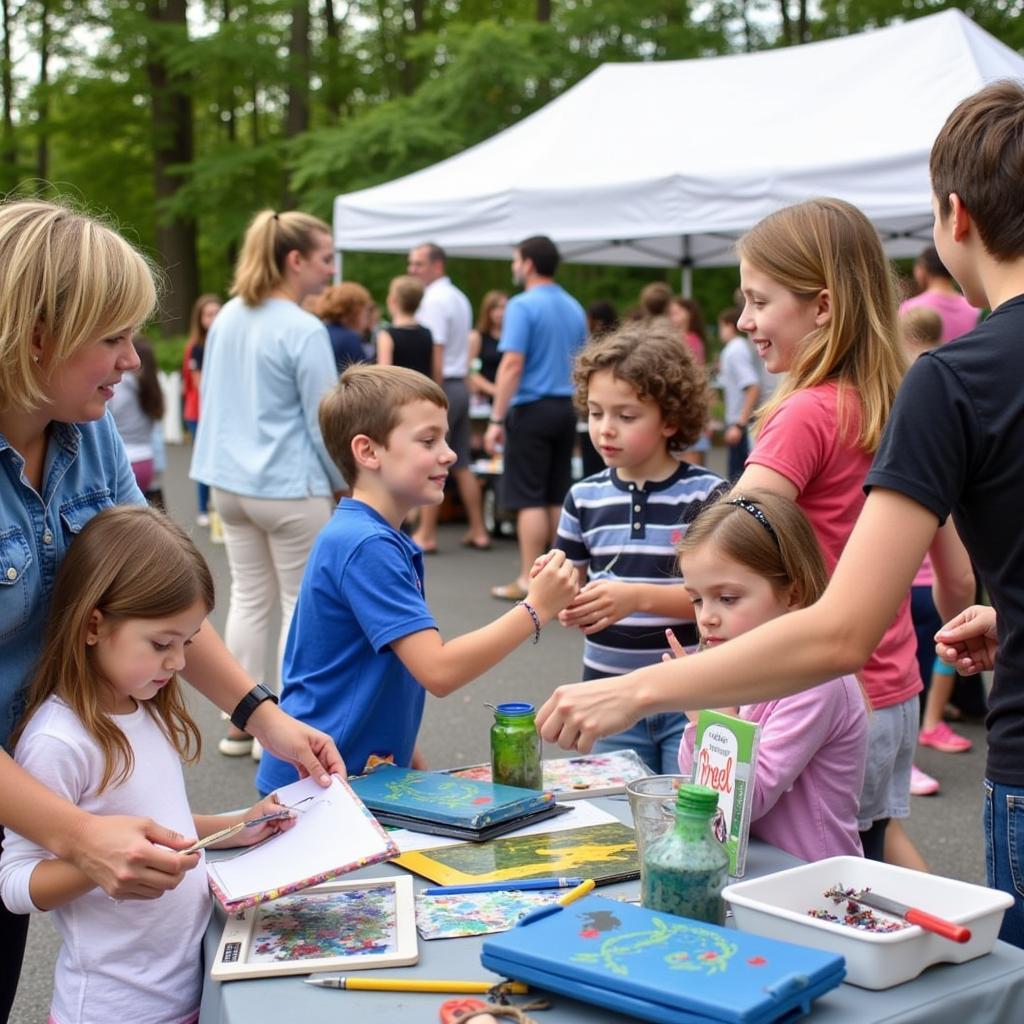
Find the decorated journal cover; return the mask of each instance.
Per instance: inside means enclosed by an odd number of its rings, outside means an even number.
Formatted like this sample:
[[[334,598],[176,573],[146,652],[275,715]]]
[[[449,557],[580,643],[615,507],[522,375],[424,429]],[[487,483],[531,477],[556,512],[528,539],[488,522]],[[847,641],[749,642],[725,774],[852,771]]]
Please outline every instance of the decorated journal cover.
[[[760,726],[737,717],[710,710],[703,710],[699,713],[694,740],[693,767],[693,782],[718,792],[719,817],[716,823],[716,831],[730,854],[730,876],[739,877],[744,875]]]
[[[397,864],[442,885],[450,885],[569,876],[593,878],[598,885],[637,878],[640,872],[634,830],[618,822],[612,822],[547,833],[502,837],[483,844],[465,843],[404,854],[396,860]]]
[[[392,859],[400,853],[397,846],[346,783],[335,777],[327,789],[307,778],[277,790],[278,801],[283,805],[294,807],[299,816],[294,826],[255,846],[226,852],[226,856],[206,861],[211,891],[229,914],[301,890],[365,866]]]
[[[484,940],[481,962],[483,966],[502,975],[661,1024],[721,1021],[731,1024],[765,1024],[809,1012],[812,1000],[840,983],[846,973],[842,956],[589,895],[553,914]]]
[[[447,773],[423,771],[383,764],[370,774],[350,780],[353,790],[372,812],[403,816],[403,827],[416,828],[408,822],[419,819],[429,822],[441,822],[470,829],[481,829],[485,826],[530,814],[555,804],[551,793],[460,778]]]
[[[624,793],[628,782],[653,774],[634,750],[618,751],[544,760],[542,764],[544,789],[554,792],[556,800],[563,801]],[[489,762],[451,770],[450,774],[487,782],[491,781],[491,767]]]

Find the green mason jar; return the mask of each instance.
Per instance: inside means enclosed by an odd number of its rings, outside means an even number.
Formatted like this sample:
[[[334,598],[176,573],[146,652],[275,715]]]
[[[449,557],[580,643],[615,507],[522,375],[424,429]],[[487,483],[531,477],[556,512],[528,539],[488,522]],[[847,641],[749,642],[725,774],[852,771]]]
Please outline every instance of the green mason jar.
[[[712,789],[685,783],[678,789],[676,805],[676,822],[674,828],[652,842],[645,850],[641,903],[646,908],[719,925],[724,924],[725,908],[721,893],[728,879],[729,859],[727,850],[714,834],[713,825],[719,798]]]
[[[492,779],[496,783],[538,790],[542,789],[541,740],[535,725],[535,708],[531,703],[500,703],[495,709],[495,719],[490,731]]]

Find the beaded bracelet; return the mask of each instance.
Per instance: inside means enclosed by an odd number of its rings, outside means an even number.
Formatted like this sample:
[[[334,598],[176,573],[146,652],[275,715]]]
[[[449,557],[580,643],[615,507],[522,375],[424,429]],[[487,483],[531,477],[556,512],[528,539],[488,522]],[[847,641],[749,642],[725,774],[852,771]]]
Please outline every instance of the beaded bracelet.
[[[525,600],[516,602],[516,607],[523,607],[528,613],[533,621],[534,633],[533,644],[536,645],[539,641],[541,633],[541,622],[538,614],[534,607]]]

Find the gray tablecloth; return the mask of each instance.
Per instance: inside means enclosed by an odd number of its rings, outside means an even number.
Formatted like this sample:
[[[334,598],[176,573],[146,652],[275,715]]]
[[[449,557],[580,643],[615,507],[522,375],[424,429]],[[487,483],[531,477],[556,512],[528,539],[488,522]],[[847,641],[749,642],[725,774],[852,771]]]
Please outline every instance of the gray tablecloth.
[[[998,941],[993,953],[962,965],[934,965],[913,981],[878,993],[844,984],[816,1001],[810,1020],[817,1024],[862,1024],[869,1022],[916,1022],[920,1024],[981,1024],[1024,1021],[1024,952]],[[377,1024],[436,1024],[440,1005],[449,995],[331,991],[306,985],[302,976],[217,983],[206,979],[199,1024],[325,1024],[373,1022]],[[416,966],[388,969],[387,974],[405,977],[477,979],[498,978],[480,966],[479,959],[483,938],[419,941],[420,961]],[[552,1009],[534,1013],[540,1024],[611,1024],[633,1019],[556,994],[551,996]],[[798,864],[794,858],[763,843],[752,841],[748,852],[747,877],[755,877]],[[206,962],[212,962],[223,925],[223,915],[218,909],[206,934],[205,949]],[[594,802],[628,823],[630,810],[624,798],[603,798]],[[378,865],[347,876],[354,878],[406,872],[389,865]],[[638,881],[602,887],[601,893],[638,892]],[[417,877],[416,889],[431,884]]]

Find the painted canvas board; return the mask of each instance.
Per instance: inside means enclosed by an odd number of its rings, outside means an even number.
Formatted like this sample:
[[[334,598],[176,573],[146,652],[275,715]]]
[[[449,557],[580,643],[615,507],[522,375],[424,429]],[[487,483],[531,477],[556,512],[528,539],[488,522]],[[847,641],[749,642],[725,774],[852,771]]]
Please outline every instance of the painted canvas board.
[[[431,896],[420,894],[416,896],[416,924],[420,937],[427,940],[489,934],[506,930],[514,926],[522,916],[535,908],[555,903],[564,892],[553,889],[541,891],[523,891],[505,890],[490,892]]]
[[[592,797],[621,794],[625,792],[625,787],[630,781],[653,774],[634,750],[582,755],[576,757],[547,759],[542,762],[544,790],[553,792],[560,802]],[[451,774],[479,781],[491,781],[491,767],[488,763],[452,769]]]
[[[228,917],[210,975],[216,980],[224,980],[310,973],[324,970],[343,971],[412,964],[418,959],[412,879],[402,876],[343,882],[331,882],[246,909]]]
[[[594,879],[597,884],[634,879],[640,874],[634,830],[618,821],[552,833],[504,837],[481,844],[468,843],[410,853],[398,858],[397,864],[443,885],[507,881],[542,877],[577,876]]]

